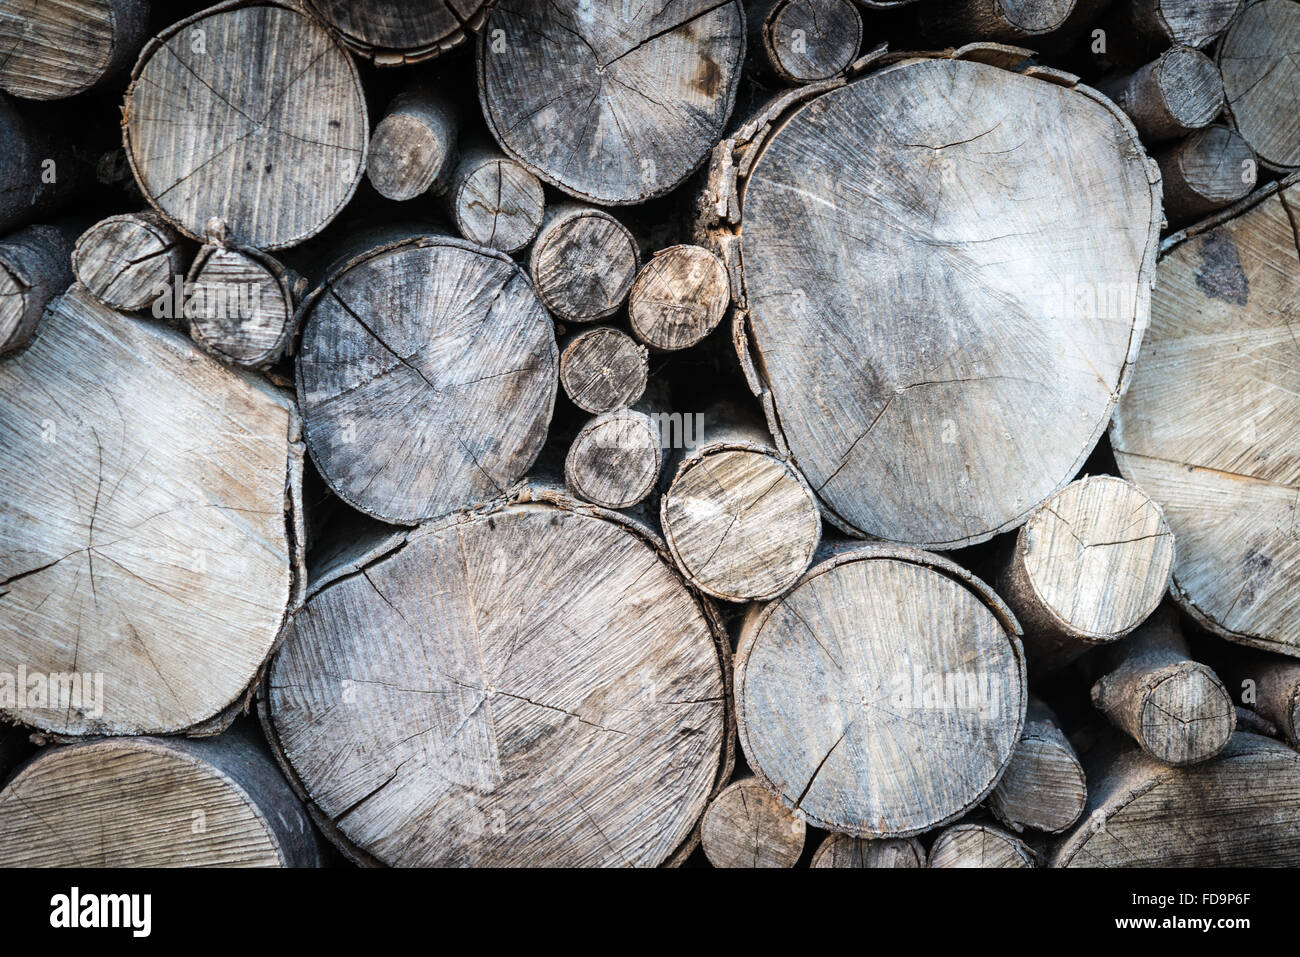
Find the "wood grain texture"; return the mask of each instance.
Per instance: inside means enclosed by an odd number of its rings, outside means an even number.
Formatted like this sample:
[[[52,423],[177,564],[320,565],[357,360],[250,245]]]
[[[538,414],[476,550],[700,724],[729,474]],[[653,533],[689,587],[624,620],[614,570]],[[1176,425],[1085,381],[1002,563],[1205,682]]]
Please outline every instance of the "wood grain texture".
[[[398,524],[414,524],[501,494],[530,468],[541,449],[554,405],[558,359],[552,324],[523,271],[504,254],[458,239],[429,234],[382,244],[341,263],[301,306],[303,331],[297,364],[297,388],[308,448],[323,477],[339,497],[364,513]]]
[[[102,715],[84,701],[28,700],[4,710],[8,717],[59,735],[173,733],[207,722],[229,722],[225,709],[243,699],[301,595],[300,475],[302,450],[292,399],[262,380],[231,370],[205,357],[177,331],[112,312],[76,287],[48,310],[40,333],[26,351],[0,364],[0,674],[102,675]]]
[[[645,391],[649,373],[647,349],[623,332],[610,326],[600,326],[579,332],[566,342],[560,356],[559,378],[566,395],[581,409],[589,413],[602,413],[635,404]]]
[[[564,469],[566,486],[576,496],[606,508],[628,508],[645,499],[654,489],[659,479],[664,459],[660,429],[651,415],[639,410],[621,408],[594,416],[577,434],[566,455]]]
[[[307,814],[273,763],[252,737],[232,732],[213,739],[191,740],[142,737],[47,748],[22,767],[0,793],[0,867],[322,867],[321,847]]]
[[[1048,706],[1038,698],[1031,697],[1028,703],[1025,727],[1009,766],[986,803],[996,818],[1013,831],[1018,832],[1028,828],[1049,833],[1061,833],[1073,825],[1082,813],[1087,800],[1087,787],[1083,767],[1075,750],[1058,726],[1056,717]]]
[[[332,25],[352,50],[382,66],[398,66],[421,62],[445,52],[464,42],[472,31],[480,29],[495,0],[308,0],[314,11]]]
[[[1187,225],[1208,214],[1245,198],[1257,183],[1257,158],[1244,138],[1229,128],[1215,125],[1193,134],[1186,139],[1155,154],[1162,173],[1162,186],[1166,215],[1172,225]]]
[[[1203,49],[1219,36],[1242,8],[1244,0],[1123,0],[1130,25],[1155,45],[1180,44]]]
[[[177,278],[183,276],[185,268],[185,253],[178,233],[156,212],[150,211],[111,216],[94,224],[79,237],[72,251],[72,267],[77,279],[93,297],[111,308],[126,312],[142,311],[171,289]]]
[[[1300,554],[1295,503],[1300,491],[1300,445],[1291,424],[1299,414],[1300,370],[1295,354],[1294,302],[1300,294],[1300,255],[1296,238],[1296,210],[1300,210],[1300,190],[1294,185],[1267,193],[1237,217],[1187,233],[1163,255],[1148,329],[1131,386],[1117,409],[1110,437],[1120,472],[1158,501],[1178,542],[1171,594],[1199,623],[1228,639],[1286,654],[1300,655],[1300,636],[1293,626],[1300,612]]]
[[[305,290],[305,281],[273,257],[256,249],[223,241],[203,246],[186,277],[195,308],[186,312],[190,335],[201,347],[221,360],[249,368],[264,368],[277,362],[289,347],[295,327],[296,304]]]
[[[73,233],[62,225],[36,225],[27,227],[0,239],[0,356],[17,351],[27,345],[35,334],[48,304],[54,297],[62,294],[73,281],[70,261]]]
[[[78,94],[120,76],[129,66],[147,37],[149,0],[1,0],[0,13],[0,89],[16,97],[37,100],[55,100]]]
[[[726,267],[717,256],[702,247],[690,245],[674,245],[658,251],[637,275],[628,297],[628,318],[632,331],[641,341],[654,348],[667,351],[686,348],[698,344],[721,323],[730,305],[730,288]]]
[[[1053,857],[1053,867],[1222,867],[1245,866],[1294,867],[1300,864],[1300,755],[1282,743],[1239,731],[1217,758],[1192,768],[1173,768],[1159,763],[1133,746],[1101,751],[1087,766],[1090,785],[1089,803],[1079,826],[1058,845]]]
[[[440,193],[447,188],[458,157],[459,116],[453,103],[439,91],[429,86],[417,86],[402,92],[390,103],[384,116],[376,126],[370,140],[365,174],[380,196],[396,201],[408,201],[427,192]]]
[[[933,868],[1031,868],[1035,866],[1033,855],[1027,845],[1013,835],[999,828],[981,824],[960,824],[944,830],[936,839],[930,850],[927,866]]]
[[[360,861],[393,865],[654,865],[668,861],[689,839],[708,801],[730,774],[731,736],[727,648],[709,607],[684,586],[648,531],[627,518],[531,489],[521,497],[403,534],[320,580],[271,671],[267,693],[268,731],[329,835]]]
[[[1016,42],[1048,34],[1065,26],[1075,9],[1077,0],[955,0],[926,18],[931,29],[946,35],[959,36],[963,43],[973,39],[1007,42]]]
[[[752,776],[732,782],[711,801],[701,823],[701,846],[710,863],[716,868],[792,868],[802,855],[806,832],[804,821],[789,811],[778,798]]]
[[[1294,107],[1300,96],[1300,67],[1294,52],[1300,45],[1300,4],[1293,0],[1252,0],[1231,23],[1216,48],[1216,59],[1223,77],[1226,100],[1226,114],[1230,123],[1247,141],[1266,168],[1284,171],[1300,168],[1300,116]]]
[[[450,217],[460,233],[467,239],[510,253],[518,252],[534,241],[545,218],[546,202],[541,181],[524,166],[493,149],[473,147],[466,149],[453,174],[446,202]]]
[[[926,853],[916,838],[871,840],[856,838],[842,834],[830,834],[825,838],[812,857],[810,867],[819,869],[828,868],[901,868],[916,869],[926,867]]]
[[[173,25],[145,46],[126,96],[123,130],[125,148],[136,180],[149,202],[191,239],[201,239],[210,218],[225,219],[235,240],[267,251],[291,246],[312,237],[333,219],[352,196],[365,168],[369,123],[359,76],[349,54],[321,24],[296,11],[254,0],[233,0]]]
[[[529,269],[539,295],[550,311],[563,322],[589,322],[609,316],[623,306],[641,265],[637,243],[627,228],[610,214],[594,208],[568,203],[549,208],[530,254]]]
[[[970,544],[1015,527],[1077,472],[1102,431],[1127,380],[1146,322],[1160,216],[1156,172],[1148,166],[1130,121],[1100,95],[973,62],[939,58],[904,60],[778,113],[760,147],[747,150],[740,170],[739,242],[725,255],[739,299],[737,342],[774,434],[817,492],[828,519],[850,532],[943,549]],[[728,210],[712,241],[727,251]],[[956,97],[964,104],[959,112],[938,106]],[[708,214],[731,205],[720,195]],[[1056,151],[1028,144],[1069,143]]]
[[[1208,56],[1191,47],[1175,46],[1161,54],[1158,58],[1135,71],[1101,85],[1100,90],[1110,96],[1128,115],[1145,142],[1154,142],[1180,137],[1208,125],[1220,115],[1224,105],[1223,82],[1216,65]]]
[[[987,796],[1006,767],[1023,726],[1026,696],[1023,657],[1014,618],[985,585],[943,558],[900,546],[849,545],[816,564],[792,591],[765,606],[754,606],[741,625],[735,664],[735,692],[740,741],[752,769],[793,809],[817,826],[859,837],[906,837],[949,823]]]
[[[751,55],[761,57],[764,68],[784,83],[796,84],[822,80],[844,73],[857,56],[862,41],[863,27],[861,14],[852,0],[758,0],[746,10]]]
[[[745,48],[745,20],[740,0],[561,0],[543,5],[527,0],[501,0],[479,34],[477,69],[480,102],[491,132],[507,153],[524,163],[547,182],[580,199],[605,205],[639,203],[672,190],[699,166],[722,133],[734,105]]]

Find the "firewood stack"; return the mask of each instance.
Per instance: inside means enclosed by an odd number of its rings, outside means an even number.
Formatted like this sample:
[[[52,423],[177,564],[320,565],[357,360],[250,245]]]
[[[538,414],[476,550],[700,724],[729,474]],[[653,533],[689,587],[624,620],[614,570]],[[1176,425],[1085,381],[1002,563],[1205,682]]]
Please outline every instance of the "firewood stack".
[[[686,0],[227,1],[211,7],[131,1],[0,3],[0,582],[0,864],[927,867],[1300,865],[1300,124],[1300,0]]]

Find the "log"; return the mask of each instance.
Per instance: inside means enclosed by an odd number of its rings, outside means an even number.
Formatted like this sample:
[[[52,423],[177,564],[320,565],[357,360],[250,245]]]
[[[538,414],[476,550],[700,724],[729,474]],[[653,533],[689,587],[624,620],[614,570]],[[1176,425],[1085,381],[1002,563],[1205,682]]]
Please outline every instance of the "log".
[[[1093,647],[1113,643],[1136,628],[1154,612],[1168,590],[1176,544],[1160,507],[1135,485],[1113,476],[1092,476],[1071,483],[1047,500],[1021,529],[1010,552],[1003,558],[998,576],[998,591],[1022,624],[1031,670],[1047,672],[1061,667]]]
[[[649,370],[647,349],[623,332],[610,326],[597,326],[574,335],[565,344],[560,356],[559,378],[566,395],[582,410],[595,415],[635,404],[645,391]]]
[[[823,80],[845,73],[856,58],[862,41],[863,27],[861,14],[852,0],[759,0],[747,10],[748,44],[760,56],[765,70],[785,84],[799,84]]]
[[[1013,43],[1041,37],[1065,27],[1075,10],[1077,0],[951,0],[944,10],[936,10],[922,21],[933,35],[960,37],[963,42],[975,39]]]
[[[1243,6],[1243,0],[1127,0],[1122,5],[1129,26],[1154,46],[1161,48],[1171,45],[1182,45],[1203,49],[1222,33]]]
[[[589,322],[610,316],[622,306],[628,295],[640,265],[640,256],[636,241],[625,226],[607,212],[567,202],[548,209],[530,254],[529,269],[539,294],[549,310],[562,322]]]
[[[222,239],[203,245],[189,271],[186,316],[190,337],[206,351],[223,361],[249,368],[265,368],[277,362],[288,349],[293,332],[296,304],[305,290],[305,281],[273,257],[256,249]]]
[[[1058,726],[1056,717],[1045,703],[1035,697],[1029,697],[1025,728],[1008,767],[988,801],[988,807],[999,821],[1017,834],[1027,828],[1054,834],[1062,833],[1077,821],[1086,804],[1087,788],[1083,767],[1075,750]]]
[[[926,866],[926,853],[916,838],[902,839],[867,840],[840,834],[829,834],[817,849],[810,862],[811,868],[922,868]]]
[[[851,534],[947,549],[973,544],[1023,524],[1036,507],[1078,472],[1107,424],[1117,396],[1124,391],[1142,336],[1161,218],[1157,178],[1128,119],[1100,94],[976,62],[938,58],[904,60],[789,109],[775,111],[740,157],[720,148],[701,202],[697,233],[727,261],[738,293],[736,341],[750,384],[765,406],[773,435],[818,494],[827,519]],[[736,211],[736,159],[746,174],[741,208]],[[948,103],[954,96],[967,106],[959,111],[915,105]],[[1116,238],[1102,245],[1088,238],[1099,230]],[[997,156],[997,183],[989,177],[990,156]],[[990,342],[1016,342],[1015,349],[990,348]]]
[[[1185,225],[1245,198],[1257,183],[1257,159],[1243,137],[1226,127],[1211,126],[1154,155],[1161,169],[1164,201],[1167,217],[1172,225]]]
[[[1294,867],[1300,865],[1300,755],[1282,743],[1239,731],[1217,758],[1191,768],[1174,768],[1160,763],[1131,745],[1099,749],[1087,764],[1090,792],[1088,806],[1078,826],[1061,843],[1053,854],[1054,867]]]
[[[75,198],[88,179],[88,167],[67,143],[31,121],[0,96],[0,141],[7,145],[0,159],[0,231],[7,231],[58,211]]]
[[[730,288],[726,268],[718,257],[702,247],[690,245],[675,245],[658,251],[637,275],[629,293],[628,304],[629,323],[634,334],[643,342],[655,349],[670,351],[697,345],[721,323],[730,305]]]
[[[1292,0],[1252,0],[1231,23],[1216,48],[1216,59],[1223,77],[1226,101],[1226,115],[1230,124],[1247,142],[1265,168],[1283,172],[1300,168],[1300,124],[1294,123],[1294,105],[1300,97],[1300,69],[1292,57],[1300,42],[1300,4]]]
[[[311,805],[324,832],[356,860],[393,865],[541,866],[652,865],[680,861],[697,843],[690,837],[705,807],[732,772],[728,647],[708,605],[684,586],[648,530],[627,518],[531,485],[516,499],[400,534],[322,574],[270,672],[263,710],[268,735]]]
[[[1235,728],[1235,710],[1232,698],[1212,668],[1191,659],[1173,611],[1165,608],[1126,641],[1109,651],[1105,660],[1106,671],[1091,688],[1091,701],[1113,724],[1132,737],[1144,751],[1160,762],[1177,766],[1198,764],[1211,758],[1225,747]]]
[[[629,508],[645,499],[657,486],[664,459],[660,426],[652,415],[644,411],[621,408],[594,417],[581,429],[568,450],[564,465],[565,484],[572,494],[606,508],[616,509]]]
[[[615,3],[596,16],[584,0],[539,4],[529,0],[500,0],[478,37],[477,83],[485,120],[500,146],[545,181],[584,201],[606,205],[637,204],[675,189],[699,166],[722,134],[735,102],[745,48],[745,18],[740,0],[690,0],[686,2]]]
[[[545,195],[540,181],[526,167],[495,150],[480,147],[466,149],[453,175],[446,202],[451,219],[464,238],[510,253],[518,252],[534,241],[544,220],[546,209]]]
[[[1300,295],[1300,273],[1294,227],[1300,189],[1289,185],[1262,190],[1239,215],[1222,222],[1212,220],[1177,237],[1162,256],[1149,327],[1129,390],[1118,405],[1110,438],[1120,473],[1143,488],[1161,507],[1177,541],[1171,595],[1196,622],[1227,639],[1263,649],[1300,657],[1300,636],[1293,625],[1300,614],[1300,543],[1295,536],[1300,442],[1291,424],[1300,413],[1300,386],[1294,369],[1292,305]]]
[[[1143,140],[1149,143],[1181,137],[1207,126],[1219,116],[1224,106],[1223,81],[1213,60],[1192,47],[1176,46],[1167,50],[1154,60],[1135,71],[1102,84],[1099,88],[1116,102],[1132,120]]]
[[[858,837],[907,837],[955,821],[989,794],[1011,758],[1024,721],[1026,693],[1023,656],[1014,619],[992,590],[946,559],[902,546],[865,544],[844,547],[815,565],[791,592],[765,605],[754,605],[741,622],[735,662],[735,695],[740,741],[753,772],[791,808],[813,825]]]
[[[16,97],[41,101],[69,97],[103,85],[123,75],[138,53],[148,34],[149,0],[77,0],[66,3],[6,3],[0,7],[0,48],[6,52],[0,64],[0,90]]]
[[[323,867],[322,846],[303,807],[253,736],[232,731],[219,737],[200,740],[142,737],[46,748],[24,765],[0,793],[0,867]]]
[[[428,233],[381,244],[343,261],[304,302],[300,310],[303,329],[297,362],[297,390],[308,448],[323,478],[340,498],[362,512],[395,524],[416,524],[504,492],[532,466],[544,442],[555,400],[558,358],[552,323],[523,271],[503,253],[445,236]]]
[[[183,278],[185,254],[179,234],[166,223],[160,215],[151,211],[111,216],[94,224],[78,238],[72,252],[72,268],[76,278],[94,298],[110,308],[125,312],[142,311],[170,293],[179,276]]]
[[[384,67],[398,66],[421,62],[437,56],[464,42],[472,32],[481,29],[494,0],[334,0],[308,0],[312,9],[335,29],[350,49]]]
[[[766,429],[730,405],[717,405],[703,412],[704,439],[684,455],[660,504],[661,524],[668,547],[684,576],[707,594],[729,601],[768,600],[787,591],[808,570],[821,538],[821,520],[816,498],[799,472],[775,450]]]
[[[446,191],[457,160],[457,140],[460,124],[456,107],[443,94],[428,86],[418,86],[402,92],[389,104],[387,112],[376,126],[369,143],[366,174],[373,187],[383,197],[396,201],[408,201],[428,192],[436,194]]]
[[[258,0],[232,0],[170,26],[146,46],[134,70],[124,109],[123,140],[134,176],[147,200],[187,237],[200,241],[211,218],[227,221],[233,239],[258,249],[273,250],[295,245],[315,235],[337,215],[352,196],[365,168],[369,122],[357,68],[343,46],[317,21],[297,11]]]
[[[798,862],[805,844],[806,824],[752,776],[731,782],[711,802],[701,822],[701,845],[708,860],[715,868],[790,868]]]
[[[232,370],[203,356],[182,334],[162,324],[135,320],[108,309],[77,286],[48,309],[40,332],[25,351],[0,363],[0,673],[30,675],[30,691],[0,709],[6,717],[60,736],[218,731],[233,718],[301,596],[301,451],[297,414],[289,397],[260,378]],[[87,700],[94,685],[107,692],[99,702]]]
[[[36,225],[27,227],[0,239],[0,357],[16,351],[27,345],[35,334],[49,302],[66,291],[73,279],[70,263],[73,232],[64,225]]]
[[[1295,747],[1300,747],[1300,663],[1293,659],[1261,653],[1247,653],[1227,657],[1224,664],[1219,666],[1224,682],[1252,712],[1267,721]]]
[[[948,828],[937,837],[930,850],[927,866],[933,868],[1033,868],[1035,864],[1032,851],[1024,842],[1004,830],[989,825],[966,823]]]

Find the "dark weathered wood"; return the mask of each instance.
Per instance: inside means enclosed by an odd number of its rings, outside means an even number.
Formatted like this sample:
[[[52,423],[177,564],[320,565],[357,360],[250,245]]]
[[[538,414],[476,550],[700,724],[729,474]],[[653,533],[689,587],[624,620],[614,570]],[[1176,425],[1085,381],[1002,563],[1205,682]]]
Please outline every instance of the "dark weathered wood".
[[[6,145],[0,153],[0,230],[6,231],[49,215],[68,205],[89,178],[89,168],[67,143],[0,97],[0,142]]]
[[[1132,119],[1140,135],[1149,143],[1176,138],[1207,126],[1219,116],[1224,106],[1223,82],[1216,65],[1208,56],[1191,47],[1176,46],[1167,50],[1156,59],[1131,73],[1102,84],[1099,88],[1112,98]]]
[[[646,348],[620,330],[605,325],[583,330],[565,342],[560,359],[559,376],[566,395],[581,409],[589,413],[602,413],[634,404],[644,394],[648,379],[648,354]]]
[[[1010,42],[1018,42],[1040,37],[1065,27],[1076,7],[1076,0],[951,0],[930,14],[921,13],[922,21],[935,33],[959,38],[964,42],[977,39]]]
[[[740,0],[654,0],[650,3],[616,0],[593,9],[588,0],[560,0],[543,4],[528,0],[500,0],[478,37],[478,91],[489,128],[506,153],[526,164],[545,181],[582,200],[608,205],[639,203],[673,189],[698,167],[723,131],[735,101],[745,46],[744,16]]]
[[[804,820],[789,811],[776,796],[753,777],[746,777],[732,782],[713,799],[705,813],[701,825],[701,846],[710,863],[716,868],[786,868],[794,866],[802,854],[806,832]]]
[[[67,290],[73,279],[70,261],[74,232],[64,225],[35,225],[27,227],[0,239],[0,356],[21,349],[31,340],[50,301]]]
[[[607,508],[628,508],[642,501],[652,492],[658,483],[664,460],[661,431],[653,413],[636,409],[619,408],[596,416],[583,426],[568,449],[564,465],[565,482],[570,491],[581,498]]]
[[[1224,663],[1218,665],[1221,676],[1235,699],[1276,728],[1293,746],[1300,747],[1300,660],[1261,653],[1238,653],[1224,656]]]
[[[0,50],[5,51],[0,63],[0,90],[17,97],[38,100],[51,100],[72,96],[120,77],[134,60],[146,38],[150,8],[147,0],[6,0],[0,4]]]
[[[729,279],[724,265],[718,257],[702,247],[690,245],[675,245],[658,251],[638,273],[629,293],[628,304],[629,323],[634,334],[649,346],[663,350],[683,349],[698,344],[721,323],[730,304]]]
[[[853,0],[758,0],[746,9],[750,55],[760,57],[764,68],[783,83],[797,84],[827,79],[845,72],[856,57],[862,41],[863,27],[861,15]]]
[[[1224,30],[1243,5],[1243,0],[1120,0],[1119,6],[1127,17],[1127,25],[1151,44],[1158,47],[1179,44],[1204,49]]]
[[[567,203],[549,208],[531,251],[529,268],[538,293],[549,310],[563,322],[588,322],[610,316],[623,305],[635,280],[640,263],[639,249],[630,231],[609,213],[590,207]]]
[[[308,0],[310,7],[333,26],[351,49],[381,66],[389,67],[420,62],[439,55],[465,41],[473,31],[480,29],[495,0]]]
[[[1019,832],[1027,828],[1050,833],[1062,833],[1077,821],[1086,803],[1087,787],[1081,762],[1073,747],[1060,729],[1050,708],[1039,699],[1031,696],[1028,703],[1025,727],[1009,765],[987,802],[994,816],[1013,831]]]
[[[1172,225],[1185,225],[1246,197],[1256,184],[1258,173],[1256,156],[1242,136],[1227,127],[1211,126],[1154,155],[1161,169],[1164,201],[1167,217]]]
[[[306,281],[269,254],[222,239],[203,246],[188,273],[186,318],[191,337],[203,348],[223,361],[250,368],[264,368],[277,362],[288,348],[294,328],[296,304],[305,290]]]
[[[1033,868],[1035,864],[1033,853],[1025,843],[1005,830],[986,824],[964,823],[945,829],[936,839],[929,852],[927,867],[935,868]]]
[[[454,172],[446,200],[449,215],[463,237],[508,253],[518,252],[532,243],[543,223],[546,210],[545,195],[540,181],[526,167],[496,150],[473,144],[465,150]]]
[[[810,862],[811,868],[922,868],[926,866],[926,853],[916,838],[868,840],[841,834],[830,834],[817,849]]]
[[[386,113],[376,126],[370,140],[365,173],[378,194],[395,201],[408,201],[428,192],[436,194],[446,191],[458,157],[459,116],[454,105],[444,94],[429,86],[417,86],[398,95],[389,105]]]
[[[79,237],[72,252],[72,267],[77,279],[97,300],[114,309],[129,312],[144,310],[171,292],[176,281],[184,276],[185,254],[179,234],[156,212],[150,211],[112,216],[93,225]]]
[[[1300,4],[1292,0],[1252,0],[1232,22],[1216,47],[1216,59],[1223,77],[1228,121],[1244,138],[1266,168],[1283,171],[1300,168],[1300,125],[1295,118],[1295,104],[1300,98],[1300,64],[1296,63],[1295,52],[1300,46]]]

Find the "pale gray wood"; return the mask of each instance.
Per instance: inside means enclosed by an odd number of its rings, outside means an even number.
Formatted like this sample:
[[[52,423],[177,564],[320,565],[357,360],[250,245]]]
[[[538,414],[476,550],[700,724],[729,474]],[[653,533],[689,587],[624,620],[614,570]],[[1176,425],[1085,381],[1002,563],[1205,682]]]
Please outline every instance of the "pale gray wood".
[[[730,775],[732,730],[726,641],[709,607],[683,584],[651,533],[627,518],[531,486],[515,499],[412,531],[319,582],[271,669],[267,691],[268,731],[329,836],[360,861],[393,865],[657,865],[694,846],[692,834],[708,802]]]
[[[765,69],[782,82],[796,84],[826,79],[845,72],[857,56],[862,41],[863,27],[861,14],[852,0],[758,0],[747,7],[748,43],[752,55],[761,57]]]
[[[59,735],[172,733],[229,722],[301,598],[301,441],[293,399],[264,380],[206,358],[185,336],[163,324],[126,317],[97,303],[78,285],[48,309],[41,330],[26,350],[0,363],[0,673],[103,675],[103,713],[84,699],[23,700],[4,710],[7,717]]]
[[[698,344],[722,322],[730,305],[730,288],[726,267],[718,257],[702,247],[690,245],[674,245],[658,251],[638,273],[628,296],[628,316],[631,329],[640,340],[653,348],[667,351],[686,348]]]
[[[171,291],[174,282],[183,277],[185,254],[179,234],[156,212],[150,211],[110,216],[93,225],[79,237],[72,252],[72,267],[78,281],[98,300],[111,308],[127,312],[142,311]]]
[[[427,192],[437,194],[446,191],[458,157],[457,144],[460,122],[455,106],[445,95],[428,86],[418,86],[400,93],[389,105],[386,113],[376,126],[369,142],[366,173],[372,185],[381,196],[396,201],[408,201]]]
[[[566,485],[573,494],[606,508],[628,508],[644,500],[657,486],[664,460],[660,428],[652,413],[634,409],[620,408],[596,416],[583,426],[570,446],[565,458],[564,471]]]
[[[296,304],[305,290],[305,281],[269,254],[222,239],[207,244],[200,250],[188,274],[186,318],[190,335],[202,348],[223,361],[249,368],[264,368],[278,361],[289,347],[294,328]]]
[[[124,109],[123,135],[127,154],[138,184],[148,201],[191,239],[201,239],[211,218],[226,220],[234,240],[268,251],[295,245],[315,235],[338,214],[354,193],[365,167],[369,124],[359,74],[349,54],[321,23],[296,11],[257,0],[230,0],[171,26],[148,44],[134,70]]]
[[[528,166],[545,181],[582,200],[607,205],[639,203],[672,190],[700,165],[726,125],[735,101],[745,49],[745,20],[740,0],[610,0],[596,8],[587,0],[558,0],[540,5],[532,0],[500,0],[478,37],[477,62],[479,96],[490,131],[505,151]]]
[[[988,807],[999,821],[1017,833],[1027,828],[1050,833],[1061,833],[1073,825],[1082,813],[1087,800],[1087,788],[1083,767],[1075,750],[1058,726],[1056,717],[1042,700],[1031,696],[1028,703],[1025,727],[1007,770],[988,799]]]
[[[866,840],[842,834],[830,834],[823,841],[810,861],[810,868],[900,868],[916,869],[926,867],[926,853],[916,838],[898,839]]]
[[[472,32],[480,29],[495,0],[307,0],[315,12],[332,25],[352,50],[384,67],[399,66],[421,62],[444,53],[465,41]]]
[[[989,794],[1010,761],[1024,721],[1026,698],[1024,660],[1014,619],[989,588],[944,558],[901,546],[860,544],[842,547],[814,566],[794,589],[771,603],[753,606],[741,624],[735,662],[735,694],[740,741],[752,769],[790,807],[816,826],[860,837],[907,837],[955,821]]]
[[[48,303],[66,290],[74,279],[70,263],[74,232],[62,225],[36,225],[27,227],[0,239],[0,356],[22,349],[34,336]]]
[[[540,180],[523,165],[494,149],[474,145],[466,148],[453,174],[446,201],[450,217],[460,233],[467,239],[510,253],[518,252],[533,242],[542,226],[546,211],[545,195]]]
[[[1167,50],[1154,60],[1135,71],[1102,84],[1099,88],[1113,99],[1128,115],[1145,141],[1154,142],[1176,138],[1207,126],[1219,116],[1224,106],[1223,81],[1213,60],[1192,47],[1176,46]]]
[[[563,322],[588,322],[610,316],[620,308],[627,298],[640,266],[639,248],[630,231],[611,214],[591,207],[565,203],[548,208],[530,254],[529,269],[539,294],[549,310]]]
[[[1229,26],[1216,48],[1216,59],[1223,77],[1226,100],[1226,115],[1230,124],[1242,135],[1266,168],[1277,171],[1287,171],[1300,168],[1300,126],[1295,107],[1300,97],[1300,66],[1294,54],[1300,46],[1300,4],[1292,0],[1251,0]]]
[[[1156,46],[1179,44],[1200,48],[1208,46],[1228,25],[1243,6],[1243,0],[1122,0],[1121,5],[1125,10],[1130,26]]]
[[[1155,158],[1161,168],[1164,203],[1169,222],[1183,225],[1245,198],[1257,183],[1257,158],[1244,138],[1229,128],[1215,125],[1200,131],[1156,154]]]
[[[17,97],[36,100],[52,100],[72,96],[120,77],[133,62],[147,36],[150,5],[146,0],[0,0],[0,49],[5,52],[0,64],[0,90]]]
[[[1033,868],[1035,864],[1033,854],[1027,845],[1013,834],[992,825],[973,823],[964,823],[947,828],[936,839],[929,852],[927,866],[931,868]]]
[[[715,868],[792,868],[802,855],[807,828],[803,820],[789,811],[774,794],[753,777],[746,777],[732,782],[712,800],[703,817],[701,827],[701,845],[708,860]]]
[[[0,792],[0,867],[320,867],[323,863],[321,843],[304,808],[253,735],[231,731],[219,737],[193,740],[141,737],[46,748],[24,765]]]
[[[597,414],[636,404],[645,391],[649,373],[648,350],[623,332],[610,326],[599,326],[584,330],[568,339],[561,352],[559,370],[560,382],[567,396],[581,409],[589,413]]]

